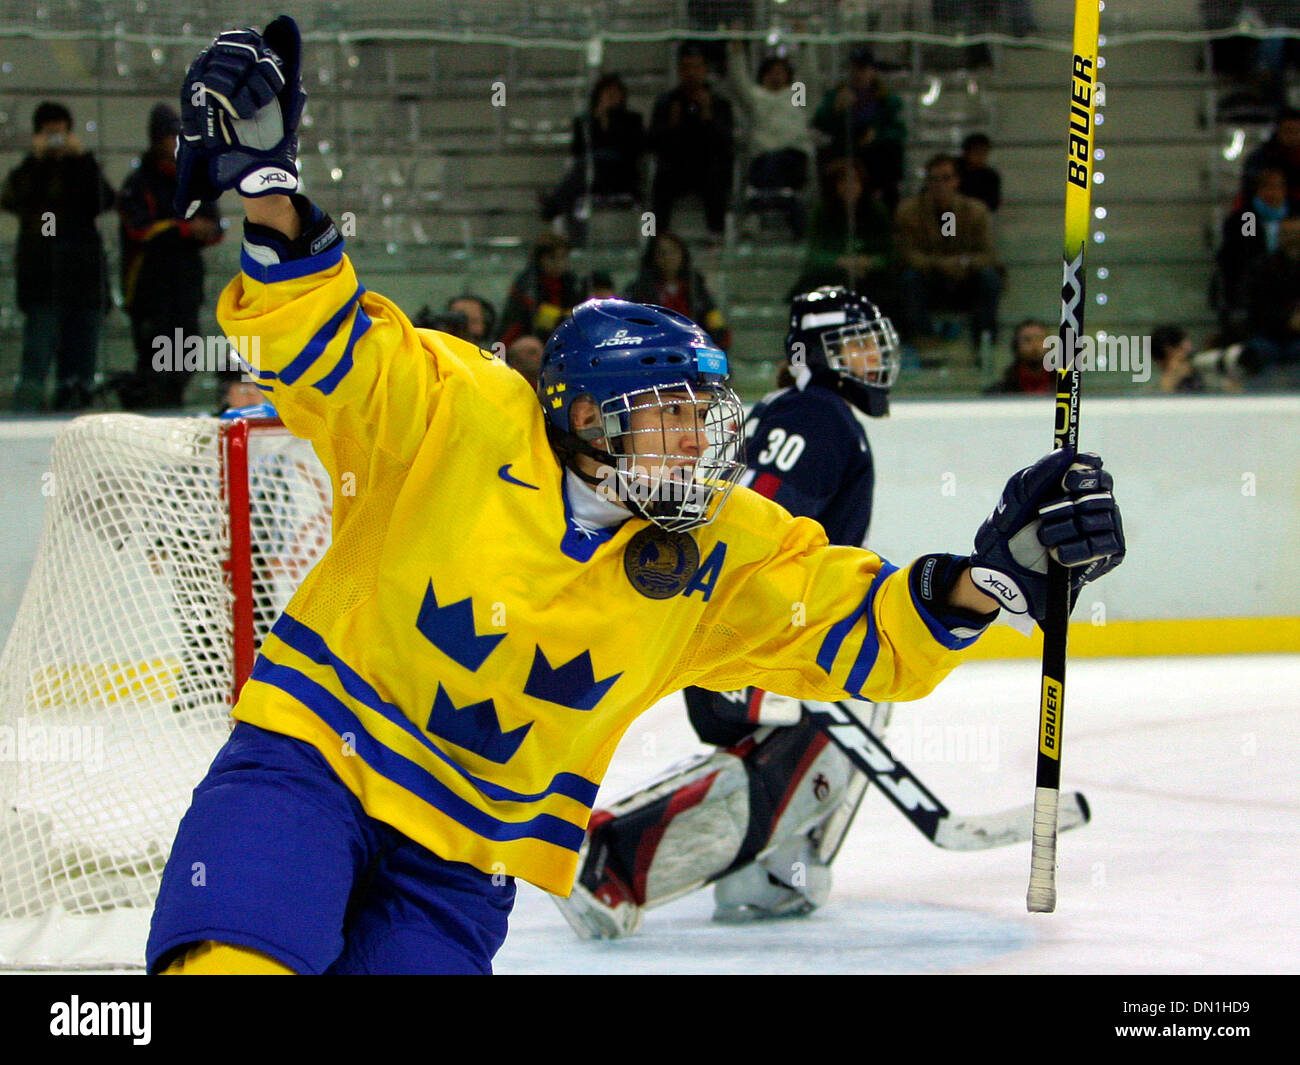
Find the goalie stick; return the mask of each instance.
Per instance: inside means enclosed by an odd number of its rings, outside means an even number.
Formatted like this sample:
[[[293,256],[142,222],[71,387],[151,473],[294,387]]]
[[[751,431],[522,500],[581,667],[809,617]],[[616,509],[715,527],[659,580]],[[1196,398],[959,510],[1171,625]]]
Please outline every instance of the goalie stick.
[[[1097,60],[1100,0],[1076,0],[1070,96],[1060,337],[1064,362],[1056,377],[1054,448],[1077,454],[1081,373],[1076,363],[1077,341],[1084,334],[1085,261],[1093,180],[1093,151],[1097,89]],[[1049,556],[1047,612],[1042,628],[1044,634],[1030,876],[1025,903],[1029,912],[1053,912],[1056,904],[1056,848],[1060,814],[1060,752],[1062,740],[1070,599],[1070,582],[1067,568]]]
[[[987,849],[1028,841],[1034,834],[1033,808],[1029,805],[977,816],[965,816],[953,813],[904,765],[896,759],[879,737],[845,704],[804,701],[802,705],[816,724],[927,839],[941,848],[960,851]],[[1077,792],[1064,797],[1058,806],[1059,832],[1088,823],[1091,812],[1083,795]]]

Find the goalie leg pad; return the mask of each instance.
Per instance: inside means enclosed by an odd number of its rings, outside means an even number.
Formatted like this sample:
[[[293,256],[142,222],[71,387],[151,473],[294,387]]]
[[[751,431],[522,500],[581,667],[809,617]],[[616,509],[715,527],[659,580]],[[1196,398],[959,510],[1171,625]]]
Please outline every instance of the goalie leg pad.
[[[805,914],[824,903],[830,891],[830,857],[820,852],[820,829],[851,800],[855,809],[863,794],[847,757],[807,720],[794,728],[778,730],[755,756],[751,783],[762,791],[754,799],[753,807],[766,815],[751,822],[751,827],[762,825],[725,876],[715,886],[716,919],[727,921]]]
[[[790,839],[760,860],[746,865],[715,884],[715,920],[732,923],[767,918],[805,915],[825,903],[830,894],[831,868],[817,853],[817,845],[810,834]]]
[[[571,896],[555,901],[568,921],[582,937],[615,938],[630,934],[640,926],[642,906],[662,904],[707,883],[710,877],[731,865],[745,838],[748,820],[748,782],[742,755],[754,744],[750,741],[736,749],[695,756],[667,770],[661,777],[607,809],[594,812],[580,857],[578,874]]]
[[[556,902],[579,935],[612,938],[630,934],[640,926],[643,909],[656,907],[733,873],[784,846],[805,847],[804,837],[828,818],[843,801],[853,773],[847,758],[807,719],[794,727],[762,729],[736,747],[694,758],[606,810],[595,811],[579,862],[579,872],[571,897]],[[787,871],[782,883],[800,882],[800,873]]]

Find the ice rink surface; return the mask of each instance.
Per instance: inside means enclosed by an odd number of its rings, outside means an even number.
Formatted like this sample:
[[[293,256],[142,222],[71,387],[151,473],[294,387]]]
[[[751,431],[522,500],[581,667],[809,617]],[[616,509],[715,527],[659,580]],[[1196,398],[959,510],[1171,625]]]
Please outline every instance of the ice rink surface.
[[[869,793],[836,861],[831,900],[806,918],[739,926],[713,923],[711,891],[702,891],[649,913],[640,935],[615,943],[579,941],[546,895],[522,883],[510,933],[495,962],[498,974],[961,974],[1292,974],[1300,972],[1300,913],[1295,905],[1300,856],[1300,655],[1074,660],[1068,666],[1062,789],[1083,791],[1092,808],[1092,823],[1060,836],[1057,911],[1049,915],[1026,913],[1029,844],[967,854],[945,852],[926,841],[880,794]],[[1040,672],[1036,660],[964,664],[927,700],[897,706],[886,738],[891,748],[955,814],[976,814],[1032,802]],[[609,801],[677,759],[700,749],[676,695],[636,721],[616,755],[597,804]]]
[[[947,852],[926,841],[875,789],[870,789],[835,864],[829,904],[808,917],[737,926],[714,923],[711,889],[649,912],[639,935],[619,942],[580,941],[544,893],[521,882],[509,934],[494,963],[497,974],[940,974],[1219,975],[1300,973],[1300,912],[1295,905],[1300,856],[1300,654],[1251,656],[1073,660],[1067,676],[1062,788],[1084,792],[1093,812],[1091,824],[1060,835],[1057,912],[1047,915],[1026,913],[1029,844],[973,852]],[[1032,803],[1040,669],[1037,661],[998,661],[961,665],[928,699],[896,706],[886,738],[891,750],[957,815],[979,814]],[[597,805],[611,801],[679,759],[703,749],[689,727],[680,695],[667,698],[633,724],[613,760]]]

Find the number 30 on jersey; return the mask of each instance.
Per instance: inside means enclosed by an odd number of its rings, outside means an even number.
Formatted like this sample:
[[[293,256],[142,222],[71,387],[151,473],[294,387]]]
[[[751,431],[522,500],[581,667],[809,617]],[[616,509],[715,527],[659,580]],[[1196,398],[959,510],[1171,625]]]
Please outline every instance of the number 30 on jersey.
[[[781,471],[790,471],[804,451],[806,444],[805,438],[798,434],[787,434],[786,430],[776,427],[769,431],[764,449],[757,455],[756,464],[760,466],[772,466]]]

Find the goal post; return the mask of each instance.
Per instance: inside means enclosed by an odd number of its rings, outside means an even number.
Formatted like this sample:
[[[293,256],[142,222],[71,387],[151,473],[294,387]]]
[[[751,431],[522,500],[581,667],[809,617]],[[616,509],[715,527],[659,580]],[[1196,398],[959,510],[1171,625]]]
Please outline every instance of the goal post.
[[[249,674],[260,641],[330,540],[331,483],[307,442],[292,437],[278,421],[106,414],[77,418],[59,431],[52,448],[43,528],[35,562],[0,662],[0,966],[29,968],[142,967],[145,937],[163,865],[190,794],[230,731],[232,701]]]

